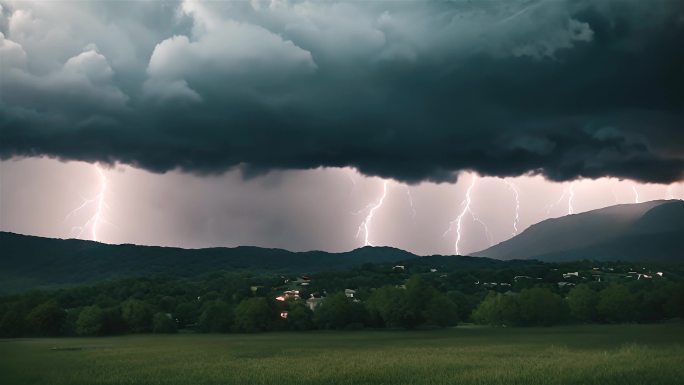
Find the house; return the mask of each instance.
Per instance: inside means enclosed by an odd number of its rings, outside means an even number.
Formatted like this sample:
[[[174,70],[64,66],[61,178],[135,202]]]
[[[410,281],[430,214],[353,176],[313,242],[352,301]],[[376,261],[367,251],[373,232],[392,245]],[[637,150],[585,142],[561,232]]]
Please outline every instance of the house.
[[[294,300],[298,300],[300,299],[299,290],[285,290],[282,295],[281,295],[275,298],[279,301]]]
[[[405,266],[401,265],[396,265],[391,269],[394,271],[405,271]]]
[[[514,278],[514,282],[516,282],[521,279],[533,279],[532,277],[528,276],[515,276]]]
[[[570,278],[574,276],[575,277],[579,277],[579,273],[577,272],[568,272],[563,274],[563,278],[566,279]]]
[[[356,290],[350,289],[345,289],[345,296],[348,298],[354,298],[356,293]]]
[[[575,286],[575,284],[570,282],[566,282],[562,281],[557,283],[558,287],[568,287]]]
[[[315,293],[310,295],[310,299],[309,297],[306,301],[307,308],[308,306],[311,311],[315,311],[325,299],[326,298],[319,295],[321,294]]]
[[[280,317],[283,319],[287,319],[288,315],[288,311],[281,311],[280,313]]]
[[[436,268],[431,268],[430,271],[432,273],[434,273],[438,271]]]

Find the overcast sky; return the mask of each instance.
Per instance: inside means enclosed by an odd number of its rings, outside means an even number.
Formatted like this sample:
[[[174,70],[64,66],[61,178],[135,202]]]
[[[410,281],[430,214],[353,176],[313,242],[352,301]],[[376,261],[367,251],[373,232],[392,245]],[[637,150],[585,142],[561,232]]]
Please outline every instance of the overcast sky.
[[[480,175],[471,189],[472,213],[489,227],[490,237],[468,211],[462,224],[461,252],[474,251],[513,235],[515,191],[520,199],[518,231],[546,217],[567,214],[572,194],[576,212],[637,199],[681,198],[684,161],[684,3],[672,0],[380,2],[234,1],[228,2],[0,1],[0,229],[34,234],[193,247],[248,244],[295,249],[347,250],[364,244],[367,226],[370,243],[392,245],[423,254],[455,252],[454,227],[449,222],[458,217],[473,175]],[[98,197],[70,216],[69,212],[93,197]],[[379,204],[387,180],[387,198]]]

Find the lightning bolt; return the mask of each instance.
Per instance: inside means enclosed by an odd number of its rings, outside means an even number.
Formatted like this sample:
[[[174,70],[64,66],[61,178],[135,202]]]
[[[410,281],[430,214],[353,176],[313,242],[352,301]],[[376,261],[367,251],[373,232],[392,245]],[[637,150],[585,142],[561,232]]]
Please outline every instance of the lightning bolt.
[[[552,209],[560,205],[567,196],[568,203],[567,210],[567,215],[574,214],[574,209],[573,202],[575,193],[574,188],[575,182],[571,182],[569,186],[564,188],[563,192],[557,201],[551,204],[546,206],[546,214],[549,215]]]
[[[508,22],[516,18],[525,13],[529,10],[539,6],[540,5],[544,3],[542,2],[535,4],[525,7],[519,11],[515,12],[514,14],[503,19],[496,24],[503,24]]]
[[[405,186],[407,197],[412,213],[412,218],[415,223],[416,214],[416,210],[415,209],[413,200],[411,192],[409,186]]]
[[[632,185],[632,190],[635,195],[635,199],[634,203],[640,203],[639,193],[634,185]]]
[[[568,191],[569,191],[567,187],[565,187],[562,194],[557,201],[547,206],[546,210],[546,214],[549,215],[551,211],[554,207],[559,206],[564,199],[565,199],[566,195],[568,195]]]
[[[450,222],[449,228],[444,232],[443,236],[445,236],[454,229],[454,224],[456,225],[455,229],[456,233],[455,248],[455,253],[460,256],[460,242],[462,238],[462,226],[463,218],[466,214],[470,214],[471,218],[482,226],[486,236],[491,246],[493,243],[493,237],[486,224],[475,215],[471,208],[472,199],[471,194],[477,179],[477,175],[473,173],[470,184],[466,191],[465,198],[461,203],[462,209],[456,219]]]
[[[515,218],[513,222],[513,231],[512,236],[516,236],[519,230],[518,229],[520,209],[519,191],[517,187],[514,183],[504,179],[504,181],[510,190],[513,192],[515,200]]]
[[[100,240],[98,232],[101,225],[105,223],[104,212],[107,207],[105,200],[105,196],[107,189],[107,184],[108,180],[104,171],[97,163],[94,167],[98,175],[100,188],[97,195],[89,199],[84,199],[81,205],[80,205],[69,213],[67,215],[65,219],[69,219],[75,214],[88,207],[94,207],[94,213],[83,225],[72,228],[72,233],[76,231],[76,237],[81,238],[86,231],[90,230],[91,236],[91,240],[96,241]]]
[[[570,185],[569,189],[568,206],[568,215],[574,214],[573,200],[574,198],[575,193],[574,192],[574,183],[573,181]]]
[[[383,181],[383,191],[381,196],[379,200],[374,204],[367,206],[368,212],[363,222],[359,226],[357,232],[356,237],[357,239],[363,230],[364,233],[364,246],[375,246],[370,240],[370,227],[376,211],[382,206],[386,197],[387,193],[388,181]]]

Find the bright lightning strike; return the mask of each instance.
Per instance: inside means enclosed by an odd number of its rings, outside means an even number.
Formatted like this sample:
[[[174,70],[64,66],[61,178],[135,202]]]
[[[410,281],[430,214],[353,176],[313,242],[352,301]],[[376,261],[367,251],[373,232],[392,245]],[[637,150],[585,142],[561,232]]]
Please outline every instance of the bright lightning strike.
[[[455,248],[455,253],[460,256],[460,242],[462,238],[462,224],[463,218],[466,214],[470,214],[471,218],[482,226],[486,236],[491,246],[493,243],[493,237],[486,224],[477,217],[472,210],[471,206],[472,200],[471,194],[477,179],[477,175],[473,174],[470,184],[466,191],[465,199],[461,203],[462,209],[456,219],[450,222],[450,225],[443,235],[445,236],[454,229],[454,224],[456,225],[455,229],[456,233]]]
[[[520,209],[519,191],[517,187],[514,183],[504,179],[504,181],[507,185],[509,189],[513,192],[515,200],[515,218],[513,222],[513,231],[512,235],[515,236],[518,234],[519,229],[518,229]]]
[[[559,206],[564,199],[568,193],[568,189],[566,188],[565,187],[562,194],[557,201],[553,203],[548,205],[546,208],[546,214],[549,215],[551,211],[554,207]]]
[[[383,191],[382,195],[378,201],[374,204],[368,206],[369,208],[367,216],[358,228],[356,237],[358,237],[362,230],[364,233],[364,246],[375,246],[370,240],[370,227],[375,213],[383,204],[387,194],[388,181],[383,181]]]
[[[634,203],[640,203],[640,199],[639,194],[635,186],[633,184],[632,186],[632,190],[635,196],[635,200]]]
[[[103,170],[99,165],[95,165],[95,168],[98,174],[100,187],[97,195],[89,199],[85,199],[81,205],[70,212],[65,218],[68,219],[78,212],[79,212],[87,207],[94,207],[94,214],[88,219],[84,225],[75,227],[71,230],[77,232],[75,237],[81,238],[84,232],[89,230],[91,234],[91,240],[96,241],[100,240],[98,232],[101,225],[106,222],[104,218],[104,212],[106,207],[105,196],[107,188],[107,178]]]
[[[568,215],[574,214],[573,200],[574,198],[575,193],[574,190],[574,183],[573,181],[570,185],[569,189],[568,206]]]

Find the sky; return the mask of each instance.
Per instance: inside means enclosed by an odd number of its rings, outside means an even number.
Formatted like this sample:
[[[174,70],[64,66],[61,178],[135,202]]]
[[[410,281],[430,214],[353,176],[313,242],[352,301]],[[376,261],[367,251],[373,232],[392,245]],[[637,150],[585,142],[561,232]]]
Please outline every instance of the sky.
[[[473,252],[506,239],[541,220],[620,203],[684,197],[684,49],[684,3],[669,0],[543,1],[504,1],[310,2],[306,1],[158,2],[0,1],[0,230],[55,237],[76,237],[112,243],[133,243],[193,247],[253,245],[301,250],[344,251],[365,245],[390,245],[420,254]]]

